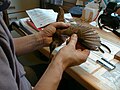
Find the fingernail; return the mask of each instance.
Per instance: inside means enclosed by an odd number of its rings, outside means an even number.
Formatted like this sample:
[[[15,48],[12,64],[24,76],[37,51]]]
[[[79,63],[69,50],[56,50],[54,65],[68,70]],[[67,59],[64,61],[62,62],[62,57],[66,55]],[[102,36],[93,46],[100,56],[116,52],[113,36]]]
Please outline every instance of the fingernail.
[[[68,26],[72,25],[70,23],[66,23],[67,27]]]
[[[75,34],[73,34],[73,37],[77,37],[77,35]]]

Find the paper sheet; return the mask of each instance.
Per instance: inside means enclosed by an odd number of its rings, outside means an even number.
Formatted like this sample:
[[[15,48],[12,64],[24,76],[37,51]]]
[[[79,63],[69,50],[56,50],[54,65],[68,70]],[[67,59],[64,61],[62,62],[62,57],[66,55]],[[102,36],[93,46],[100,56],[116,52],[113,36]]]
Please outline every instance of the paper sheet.
[[[80,65],[80,67],[87,71],[87,72],[91,74],[97,78],[104,83],[108,83],[106,84],[108,85],[112,88],[114,89],[112,90],[120,90],[120,62],[117,60],[113,59],[113,57],[111,58],[110,56],[114,56],[119,50],[120,52],[120,46],[117,45],[113,43],[102,38],[101,39],[102,43],[103,43],[109,47],[111,51],[111,54],[113,55],[109,55],[109,53],[107,53],[108,55],[103,56],[106,57],[108,61],[112,63],[112,64],[116,66],[116,68],[111,71],[109,71],[103,67],[96,63],[97,58],[98,59],[100,60],[103,55],[100,51],[96,52],[98,51],[91,51],[89,57],[86,62]]]
[[[56,13],[51,9],[45,9],[35,8],[37,9],[28,10],[26,11],[30,18],[33,22],[37,28],[43,27],[51,23],[56,22],[57,14],[58,13]]]
[[[107,85],[108,85],[112,88],[114,89],[112,90],[120,90],[120,68],[119,70],[120,66],[120,62],[116,61],[118,60],[113,60],[112,63],[113,63],[117,66],[116,67],[114,70],[110,71],[110,72],[103,68],[99,69],[98,71],[93,74],[93,76],[94,76],[100,80],[105,83],[107,83]]]
[[[29,10],[26,11],[28,15],[33,22],[37,28],[43,27],[51,23],[56,22],[57,17],[57,13],[55,12],[51,9],[44,9],[37,8]],[[70,13],[66,13],[64,14],[65,22],[69,23],[69,22],[73,24],[77,24],[75,23],[77,22],[73,21],[73,18]]]

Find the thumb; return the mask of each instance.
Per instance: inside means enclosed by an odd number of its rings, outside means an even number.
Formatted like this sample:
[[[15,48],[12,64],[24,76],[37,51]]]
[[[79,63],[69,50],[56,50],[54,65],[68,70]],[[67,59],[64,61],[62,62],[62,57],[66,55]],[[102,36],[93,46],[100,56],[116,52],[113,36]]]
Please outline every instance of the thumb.
[[[70,39],[70,41],[68,45],[74,47],[75,48],[76,47],[77,39],[77,35],[75,34],[73,34]]]
[[[68,23],[61,22],[57,22],[50,24],[56,28],[63,28],[61,27],[65,28],[66,26],[66,28],[70,26],[70,24]]]

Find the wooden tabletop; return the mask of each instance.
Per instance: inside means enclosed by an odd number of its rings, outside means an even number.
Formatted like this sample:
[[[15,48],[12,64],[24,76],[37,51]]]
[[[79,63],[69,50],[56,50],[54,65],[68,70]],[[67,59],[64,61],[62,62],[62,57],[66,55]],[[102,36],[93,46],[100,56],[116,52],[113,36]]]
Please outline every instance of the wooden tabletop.
[[[88,89],[95,90],[114,90],[108,86],[107,83],[105,83],[95,77],[91,74],[87,72],[82,68],[78,66],[73,66],[75,67],[71,67],[66,70],[67,73],[71,76],[77,81]],[[99,32],[100,37],[104,38],[113,42],[120,45],[120,38],[113,34],[114,33],[109,32],[109,33],[99,29],[97,29],[98,34]],[[40,53],[41,52],[46,56],[48,57],[49,55],[49,48],[47,47],[40,49]]]
[[[112,88],[108,85],[106,85],[108,84],[104,82],[96,78],[96,77],[89,73],[79,66],[73,66],[75,67],[71,67],[66,70],[67,73],[71,76],[77,81],[88,89],[91,90],[113,90],[113,88]],[[107,32],[95,27],[95,28],[97,31],[100,37],[104,38],[105,39],[115,43],[115,44],[120,45],[120,38],[115,35],[111,32]],[[40,49],[40,53],[41,51],[44,55],[48,57],[49,55],[49,48],[47,47]],[[87,25],[87,23],[84,23],[84,25]]]
[[[66,68],[66,72],[71,76],[77,81],[84,86],[89,90],[116,90],[112,87],[110,87],[110,85],[102,80],[101,80],[97,77],[90,73],[86,71],[82,68],[79,66],[73,66],[75,67],[71,67],[67,69]],[[107,32],[103,30],[101,30],[98,28],[94,27],[98,33],[100,37],[101,37],[118,45],[120,45],[120,38],[115,35],[111,32]],[[49,57],[49,48],[47,47],[45,47],[38,50],[46,56]],[[83,25],[90,25],[87,23],[83,23]]]

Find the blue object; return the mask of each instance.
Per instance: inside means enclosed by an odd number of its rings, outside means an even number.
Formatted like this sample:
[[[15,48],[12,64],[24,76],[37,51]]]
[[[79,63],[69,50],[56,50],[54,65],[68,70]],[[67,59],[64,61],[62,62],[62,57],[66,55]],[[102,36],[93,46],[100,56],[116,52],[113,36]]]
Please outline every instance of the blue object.
[[[70,15],[77,16],[81,16],[82,14],[82,10],[85,8],[78,5],[77,5],[75,6],[71,8],[70,8],[68,12],[72,14]]]

